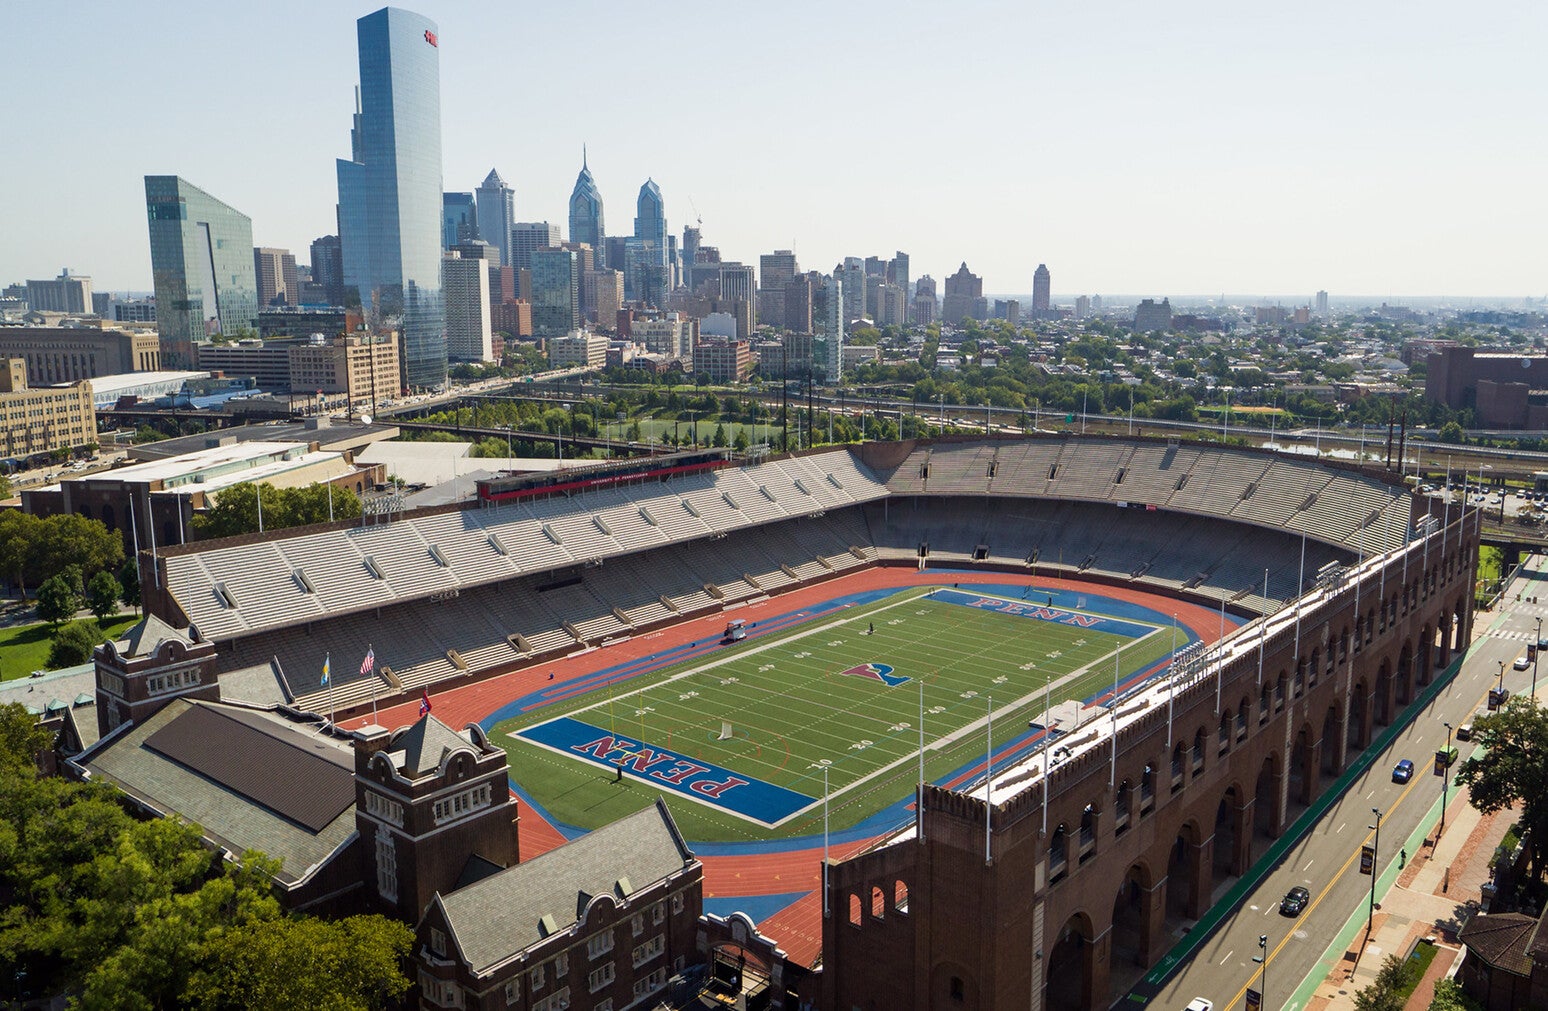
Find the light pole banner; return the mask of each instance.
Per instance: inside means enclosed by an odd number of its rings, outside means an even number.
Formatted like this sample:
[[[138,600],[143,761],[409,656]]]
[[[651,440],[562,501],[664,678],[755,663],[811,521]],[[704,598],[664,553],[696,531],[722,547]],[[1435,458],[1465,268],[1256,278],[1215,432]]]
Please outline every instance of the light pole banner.
[[[1375,848],[1368,844],[1362,846],[1360,864],[1360,873],[1366,875],[1373,875],[1374,871],[1375,853]]]

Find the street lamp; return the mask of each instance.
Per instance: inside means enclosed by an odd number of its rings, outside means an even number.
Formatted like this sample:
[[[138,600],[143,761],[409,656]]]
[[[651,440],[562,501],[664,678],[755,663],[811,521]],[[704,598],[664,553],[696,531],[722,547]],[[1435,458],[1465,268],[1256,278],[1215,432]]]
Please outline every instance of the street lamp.
[[[1260,964],[1260,985],[1259,989],[1260,1003],[1263,1007],[1267,1005],[1266,992],[1266,954],[1267,934],[1260,934],[1258,942],[1262,955],[1253,957],[1253,961]]]
[[[1502,659],[1497,661],[1499,669],[1499,676],[1496,699],[1503,699],[1503,670],[1506,662]],[[1495,708],[1499,708],[1497,704]]]
[[[1532,694],[1535,705],[1536,682],[1539,658],[1541,651],[1542,636],[1541,635],[1542,621],[1541,617],[1536,619],[1536,637],[1533,646],[1533,661]]]
[[[1376,818],[1376,824],[1367,827],[1375,831],[1372,849],[1372,863],[1367,935],[1369,937],[1372,932],[1373,926],[1376,880],[1379,875],[1379,834],[1382,812],[1376,808],[1371,808]]]
[[[1444,832],[1449,780],[1449,769],[1453,728],[1451,723],[1443,723],[1447,731],[1447,743],[1445,755],[1442,764],[1443,792],[1443,803],[1437,837]]]

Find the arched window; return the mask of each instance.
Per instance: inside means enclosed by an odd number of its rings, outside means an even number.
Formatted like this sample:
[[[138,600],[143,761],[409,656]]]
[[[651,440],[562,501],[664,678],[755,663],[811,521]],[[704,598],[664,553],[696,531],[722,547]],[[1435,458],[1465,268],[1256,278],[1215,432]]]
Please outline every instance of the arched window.
[[[882,919],[885,914],[885,897],[880,887],[873,887],[871,895],[871,914],[874,919]]]
[[[861,924],[862,916],[862,904],[860,896],[857,894],[851,893],[849,897],[849,924],[858,928]]]

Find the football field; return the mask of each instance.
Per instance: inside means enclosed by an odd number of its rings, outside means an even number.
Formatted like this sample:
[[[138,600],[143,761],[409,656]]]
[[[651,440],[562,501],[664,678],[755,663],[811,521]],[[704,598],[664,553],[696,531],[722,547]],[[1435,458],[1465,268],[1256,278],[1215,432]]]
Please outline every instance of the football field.
[[[1038,589],[983,593],[940,587],[912,589],[802,618],[799,614],[749,627],[749,637],[499,724],[490,736],[510,750],[513,779],[554,821],[589,830],[664,797],[687,838],[702,841],[740,841],[808,835],[822,830],[825,776],[831,825],[839,831],[913,797],[923,725],[925,776],[942,783],[985,757],[987,707],[993,698],[995,747],[1027,735],[1029,719],[1042,719],[1045,700],[1087,699],[1152,669],[1188,638],[1153,614],[1097,596],[1061,595],[1058,603]]]

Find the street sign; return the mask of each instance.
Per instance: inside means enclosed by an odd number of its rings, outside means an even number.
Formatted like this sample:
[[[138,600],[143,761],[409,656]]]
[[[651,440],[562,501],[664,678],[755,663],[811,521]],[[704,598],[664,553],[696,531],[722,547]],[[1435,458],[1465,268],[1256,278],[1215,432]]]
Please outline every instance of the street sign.
[[[1262,996],[1258,991],[1248,988],[1245,995],[1245,1005],[1246,1011],[1259,1011],[1262,1003]]]
[[[1375,850],[1373,846],[1367,844],[1362,846],[1360,864],[1360,873],[1364,875],[1373,875],[1374,871],[1375,854]]]

